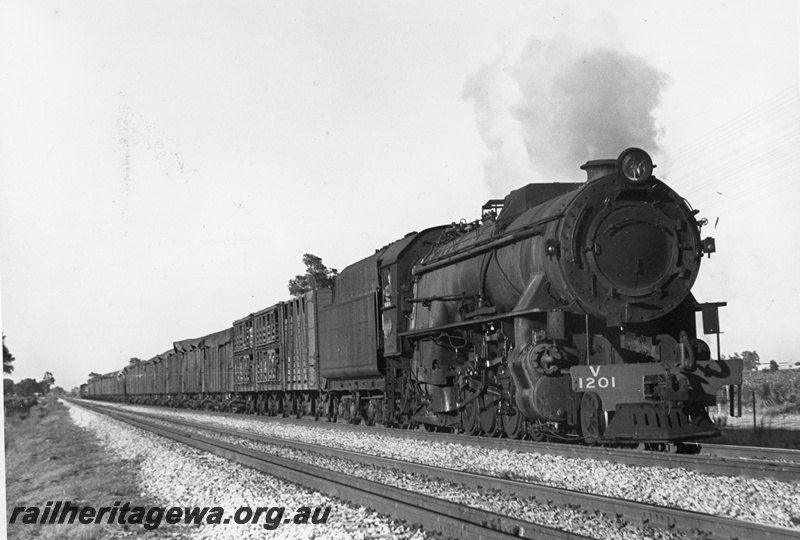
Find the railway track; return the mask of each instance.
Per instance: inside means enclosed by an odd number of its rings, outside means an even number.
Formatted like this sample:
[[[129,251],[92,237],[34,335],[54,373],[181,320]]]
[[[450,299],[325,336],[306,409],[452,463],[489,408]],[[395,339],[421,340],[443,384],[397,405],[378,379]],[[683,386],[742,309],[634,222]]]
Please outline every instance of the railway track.
[[[413,430],[405,430],[341,423],[314,422],[313,425],[334,426],[338,429],[360,432],[386,431],[393,436],[410,439],[465,444],[495,450],[506,450],[525,453],[536,453],[580,459],[593,459],[639,467],[652,467],[679,468],[706,474],[729,476],[743,476],[753,478],[771,478],[783,481],[800,482],[800,454],[798,450],[704,444],[698,446],[695,454],[675,454],[664,452],[654,452],[635,449],[598,447],[471,436]],[[259,418],[265,421],[276,421],[307,426],[312,420],[253,416],[205,411],[192,411],[198,413],[236,418]]]
[[[233,437],[359,463],[437,479],[478,489],[512,495],[521,499],[533,499],[566,508],[579,508],[590,513],[599,512],[645,526],[707,538],[753,538],[776,539],[800,538],[797,530],[753,523],[729,518],[583,493],[570,490],[441,468],[322,446],[230,430],[199,423],[154,415],[131,415],[112,411],[112,416],[125,422],[257,468],[267,461],[273,463],[268,472],[359,504],[365,504],[387,514],[420,524],[427,530],[436,530],[448,536],[478,538],[506,538],[512,536],[535,538],[586,538],[580,536],[433,498],[368,481],[364,489],[364,479],[327,471],[309,475],[308,466],[225,442],[216,437]],[[107,407],[99,407],[101,413],[109,414]],[[208,431],[211,436],[199,435],[199,431]],[[352,493],[357,488],[361,494]],[[171,426],[158,425],[166,422]]]
[[[138,415],[109,410],[105,407],[89,406],[89,409],[144,430],[255,469],[368,508],[451,538],[472,538],[486,540],[505,540],[513,538],[546,538],[580,540],[588,537],[468,507],[427,495],[416,493],[330,470],[315,470],[306,464],[226,442],[215,438],[168,427],[143,419]],[[216,431],[205,426],[206,431]],[[172,422],[177,425],[186,423]]]

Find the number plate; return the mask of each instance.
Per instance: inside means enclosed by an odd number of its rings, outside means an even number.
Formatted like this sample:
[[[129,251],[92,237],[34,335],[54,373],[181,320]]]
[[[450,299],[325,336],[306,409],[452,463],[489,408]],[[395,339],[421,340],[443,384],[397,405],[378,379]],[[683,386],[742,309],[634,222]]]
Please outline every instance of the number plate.
[[[581,366],[574,366],[570,368],[570,372],[572,380],[572,390],[576,392],[593,392],[599,396],[604,410],[613,411],[618,403],[632,403],[644,401],[643,388],[643,377],[652,374],[664,373],[664,367],[660,362],[651,364],[624,364]]]

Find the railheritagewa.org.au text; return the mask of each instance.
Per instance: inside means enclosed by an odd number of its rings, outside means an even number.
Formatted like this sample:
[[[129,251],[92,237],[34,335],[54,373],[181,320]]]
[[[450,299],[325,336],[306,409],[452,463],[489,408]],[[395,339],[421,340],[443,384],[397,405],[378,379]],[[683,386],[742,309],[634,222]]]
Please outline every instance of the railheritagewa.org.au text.
[[[155,530],[163,524],[204,524],[215,525],[234,524],[238,525],[253,524],[260,524],[264,529],[273,530],[284,524],[326,524],[332,507],[301,507],[294,510],[288,510],[284,507],[258,507],[244,506],[230,512],[221,507],[137,506],[117,501],[110,506],[97,507],[76,505],[69,501],[49,501],[43,506],[16,506],[10,511],[9,524],[39,525],[68,524],[101,524],[140,525],[146,530]]]

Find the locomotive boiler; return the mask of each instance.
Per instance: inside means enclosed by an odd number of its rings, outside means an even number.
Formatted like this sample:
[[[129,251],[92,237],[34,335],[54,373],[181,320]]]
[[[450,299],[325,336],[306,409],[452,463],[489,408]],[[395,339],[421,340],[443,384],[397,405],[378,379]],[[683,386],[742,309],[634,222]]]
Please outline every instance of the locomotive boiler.
[[[579,438],[589,442],[618,441],[644,442],[700,438],[717,433],[705,409],[715,403],[718,389],[740,385],[742,366],[735,361],[711,360],[709,347],[696,337],[696,312],[703,312],[706,333],[718,333],[717,304],[699,304],[691,293],[703,256],[715,252],[713,238],[700,239],[703,222],[683,198],[652,174],[653,164],[647,152],[631,147],[614,160],[595,160],[583,165],[588,177],[585,183],[529,184],[500,201],[486,203],[484,218],[476,223],[455,225],[443,232],[426,257],[414,268],[413,314],[405,337],[413,347],[410,372],[416,394],[415,420],[429,425],[458,427],[466,432],[540,437]]]

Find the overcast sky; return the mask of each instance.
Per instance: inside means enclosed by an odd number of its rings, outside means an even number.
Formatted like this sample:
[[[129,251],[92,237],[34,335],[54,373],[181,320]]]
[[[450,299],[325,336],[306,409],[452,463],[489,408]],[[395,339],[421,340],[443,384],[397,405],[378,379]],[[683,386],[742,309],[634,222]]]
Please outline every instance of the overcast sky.
[[[795,1],[657,2],[284,1],[2,1],[0,5],[0,280],[3,334],[16,359],[14,380],[53,372],[57,384],[69,389],[84,382],[89,373],[119,370],[132,357],[149,358],[170,348],[172,342],[224,329],[237,319],[288,297],[287,280],[303,272],[302,253],[314,253],[339,270],[410,232],[438,224],[479,218],[481,204],[532,181],[583,181],[583,161],[614,157],[627,146],[641,146],[653,154],[657,172],[709,220],[702,234],[716,237],[718,253],[704,260],[694,294],[700,301],[728,301],[722,313],[722,353],[756,349],[763,361],[800,362],[798,250],[800,243],[800,89],[798,85],[798,17]],[[604,136],[605,123],[625,128],[614,137]]]

